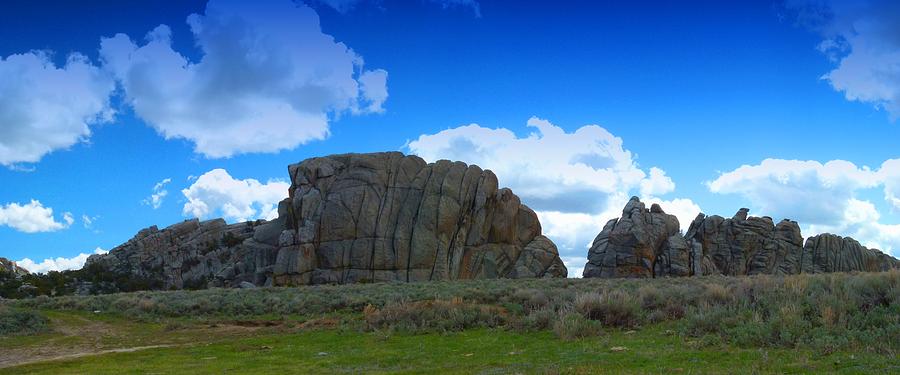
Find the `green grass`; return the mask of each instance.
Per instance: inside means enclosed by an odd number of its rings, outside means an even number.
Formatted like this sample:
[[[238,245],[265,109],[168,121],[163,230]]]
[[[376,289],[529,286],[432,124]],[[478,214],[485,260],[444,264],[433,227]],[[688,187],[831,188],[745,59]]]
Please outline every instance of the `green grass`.
[[[900,271],[880,273],[630,280],[496,280],[278,288],[129,293],[82,297],[40,298],[0,302],[0,309],[23,312],[50,322],[40,330],[0,336],[0,367],[21,364],[0,369],[0,373],[257,373],[268,372],[331,373],[599,373],[824,373],[900,373]],[[106,351],[148,346],[153,348],[131,352]],[[80,353],[88,356],[58,358]]]
[[[110,374],[133,373],[263,373],[279,371],[306,373],[399,373],[471,373],[475,372],[528,373],[613,373],[628,372],[651,373],[724,373],[742,369],[749,371],[798,373],[821,372],[864,373],[899,371],[900,363],[897,358],[887,358],[874,354],[833,353],[825,356],[807,350],[767,349],[740,349],[717,345],[707,346],[667,333],[665,326],[657,325],[634,332],[616,331],[604,336],[572,341],[560,341],[548,332],[515,332],[493,329],[477,329],[445,334],[398,334],[388,335],[336,329],[302,331],[294,333],[275,333],[211,343],[200,342],[184,346],[87,357],[70,360],[48,362],[0,370],[0,374],[27,373],[48,374],[71,373]],[[612,347],[625,347],[623,351],[612,351]]]

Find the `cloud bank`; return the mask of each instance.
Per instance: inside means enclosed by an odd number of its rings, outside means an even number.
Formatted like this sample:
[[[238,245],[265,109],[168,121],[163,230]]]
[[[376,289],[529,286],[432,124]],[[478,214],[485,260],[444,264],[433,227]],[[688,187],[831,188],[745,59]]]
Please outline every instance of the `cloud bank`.
[[[60,271],[81,269],[89,256],[95,254],[104,254],[108,252],[98,247],[96,248],[92,254],[81,253],[71,258],[58,257],[45,259],[40,262],[36,262],[28,258],[25,258],[16,262],[18,266],[26,269],[31,273],[46,273],[50,271]]]
[[[751,202],[755,213],[776,218],[790,218],[804,225],[803,232],[806,236],[827,232],[853,237],[868,246],[895,253],[900,249],[900,226],[880,223],[881,216],[872,201],[860,199],[860,195],[870,189],[881,188],[886,203],[895,210],[900,209],[900,159],[890,159],[874,170],[865,166],[860,167],[848,161],[834,160],[826,162],[774,159],[767,159],[756,165],[744,165],[732,171],[724,173],[707,183],[711,192],[723,194],[738,194]]]
[[[183,215],[201,218],[208,218],[214,215],[223,217],[232,222],[248,221],[258,219],[270,220],[277,217],[277,203],[287,196],[290,185],[286,182],[279,180],[270,180],[265,185],[254,179],[234,179],[225,169],[214,169],[200,176],[186,189],[182,190],[182,194],[188,201],[183,208]]]
[[[357,114],[383,111],[383,104],[388,95],[386,86],[387,72],[381,69],[365,70],[362,57],[321,30],[317,13],[306,5],[285,0],[257,3],[229,0],[210,0],[203,14],[192,14],[187,20],[202,56],[195,62],[172,48],[169,26],[161,25],[149,32],[140,45],[123,33],[101,40],[100,54],[105,69],[109,70],[123,87],[127,103],[133,107],[136,114],[167,139],[186,139],[194,143],[196,152],[212,158],[228,157],[240,153],[275,152],[327,137],[329,133],[329,115],[347,112]]]

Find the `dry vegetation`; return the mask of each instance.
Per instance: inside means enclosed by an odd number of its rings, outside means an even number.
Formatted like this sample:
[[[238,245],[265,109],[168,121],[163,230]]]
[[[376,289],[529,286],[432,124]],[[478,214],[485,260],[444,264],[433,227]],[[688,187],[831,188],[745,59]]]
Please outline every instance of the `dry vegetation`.
[[[828,274],[784,276],[717,277],[640,280],[554,279],[532,280],[489,280],[453,282],[401,283],[254,289],[216,289],[197,291],[147,292],[78,297],[74,296],[7,301],[0,311],[1,334],[26,333],[41,329],[39,310],[71,310],[119,313],[145,321],[160,321],[171,318],[209,320],[249,317],[309,316],[333,314],[344,316],[343,324],[362,331],[422,333],[460,331],[472,328],[492,328],[516,331],[551,331],[564,340],[604,335],[611,330],[632,330],[667,321],[677,334],[704,342],[750,347],[806,348],[826,353],[838,350],[864,351],[896,356],[900,350],[900,270],[882,273]]]

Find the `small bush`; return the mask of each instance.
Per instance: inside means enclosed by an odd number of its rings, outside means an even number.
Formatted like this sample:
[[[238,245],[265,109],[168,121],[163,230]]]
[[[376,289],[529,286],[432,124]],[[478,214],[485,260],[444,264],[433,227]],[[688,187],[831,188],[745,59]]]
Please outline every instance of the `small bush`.
[[[381,309],[366,307],[364,313],[367,325],[371,329],[394,329],[414,332],[441,331],[459,331],[476,327],[498,327],[504,325],[507,321],[508,315],[506,311],[496,306],[467,303],[460,299],[455,299],[451,301],[440,300],[413,302],[404,302],[388,305]]]
[[[641,311],[639,305],[635,299],[626,293],[620,290],[613,290],[608,292],[598,293],[587,293],[577,296],[575,300],[575,309],[587,319],[601,321],[604,325],[614,327],[630,327],[635,326],[638,322]]]
[[[49,329],[49,320],[45,317],[37,312],[7,308],[0,306],[0,336],[9,335],[22,335],[33,334],[43,332]]]
[[[586,319],[582,314],[570,312],[563,312],[557,321],[553,323],[553,331],[558,338],[565,340],[573,340],[586,337],[599,336],[602,332],[600,323],[592,320]]]

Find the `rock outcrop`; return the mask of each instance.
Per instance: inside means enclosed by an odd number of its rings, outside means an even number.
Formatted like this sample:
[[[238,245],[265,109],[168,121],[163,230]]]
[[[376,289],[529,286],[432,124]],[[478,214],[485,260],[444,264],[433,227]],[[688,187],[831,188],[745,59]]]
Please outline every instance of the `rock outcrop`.
[[[649,210],[634,196],[625,207],[622,218],[609,221],[592,243],[583,277],[655,277],[666,276],[784,274],[862,271],[883,271],[900,267],[900,261],[875,249],[867,249],[851,238],[827,234],[810,237],[804,245],[798,222],[785,219],[775,225],[770,217],[751,217],[747,208],[740,209],[732,218],[726,219],[718,215],[708,216],[701,213],[693,220],[684,236],[680,232],[678,220],[672,215],[666,214],[655,204]]]
[[[832,234],[822,234],[808,238],[802,252],[799,261],[802,273],[846,272],[853,271],[880,272],[900,268],[900,261],[878,250],[866,248],[850,237],[843,237]]]
[[[673,215],[666,214],[656,203],[649,209],[634,196],[623,209],[622,218],[609,220],[593,242],[588,257],[588,261],[584,270],[584,277],[653,277],[656,271],[680,273],[690,266],[683,258],[687,247],[680,235],[678,219]],[[656,262],[659,257],[665,257],[664,263],[657,267]]]
[[[261,222],[250,222],[228,225],[222,218],[204,222],[194,219],[175,224],[160,231],[155,225],[142,230],[130,240],[105,254],[96,254],[89,257],[84,268],[94,273],[107,273],[124,278],[131,282],[143,284],[134,288],[138,289],[206,288],[208,282],[218,279],[236,284],[254,278],[257,264],[257,254],[244,245],[245,240],[250,239]]]
[[[784,220],[775,225],[770,217],[756,217],[748,216],[749,210],[743,207],[729,220],[717,215],[707,217],[701,213],[691,224],[685,236],[685,240],[700,244],[702,260],[701,274],[745,275],[762,274],[799,274],[799,262],[803,241],[798,223],[794,221]]]
[[[13,277],[20,277],[29,274],[27,270],[19,266],[14,262],[5,258],[0,257],[0,275],[5,275]]]
[[[566,277],[567,272],[552,241],[542,235],[537,216],[508,189],[499,187],[495,174],[477,166],[443,160],[430,164],[417,157],[394,153],[336,155],[309,159],[288,167],[292,184],[285,199],[279,205],[277,219],[228,225],[220,219],[203,222],[192,220],[160,230],[154,227],[143,230],[131,240],[106,254],[92,256],[85,265],[151,280],[156,288],[254,285],[258,286],[389,281],[411,281],[489,278]]]

